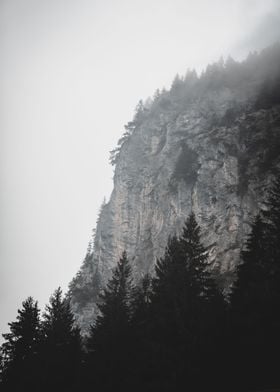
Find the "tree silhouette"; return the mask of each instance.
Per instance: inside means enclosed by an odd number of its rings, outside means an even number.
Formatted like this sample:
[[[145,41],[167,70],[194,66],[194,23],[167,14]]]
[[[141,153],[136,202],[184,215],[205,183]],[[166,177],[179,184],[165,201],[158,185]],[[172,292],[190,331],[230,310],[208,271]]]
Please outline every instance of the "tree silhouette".
[[[41,330],[38,303],[32,297],[28,297],[22,304],[22,309],[18,309],[18,314],[16,321],[9,323],[10,329],[10,333],[3,334],[5,341],[2,346],[2,384],[3,388],[9,391],[24,390],[34,391],[40,389],[39,360],[38,354],[41,336]]]
[[[269,192],[265,210],[260,212],[252,226],[252,230],[246,242],[246,247],[241,255],[241,263],[237,269],[237,279],[232,291],[230,312],[231,328],[231,334],[234,338],[233,343],[233,358],[237,365],[240,382],[247,383],[249,387],[270,386],[280,382],[279,373],[274,359],[279,351],[280,347],[279,329],[280,325],[280,234],[280,182],[278,176]]]
[[[100,313],[97,318],[95,324],[91,329],[87,344],[87,348],[89,352],[89,362],[95,369],[95,379],[100,390],[110,390],[114,387],[119,388],[123,386],[126,378],[128,377],[127,371],[124,371],[130,361],[131,344],[130,333],[130,325],[131,309],[130,305],[132,288],[131,268],[125,251],[122,255],[118,264],[114,270],[112,277],[109,281],[104,291],[100,296],[100,302],[98,306]]]
[[[141,280],[137,286],[132,290],[131,303],[132,314],[131,321],[135,326],[142,326],[149,317],[149,312],[152,293],[152,279],[147,273]]]
[[[140,281],[137,286],[133,289],[132,293],[131,310],[132,308],[131,321],[131,333],[133,356],[133,362],[131,362],[129,367],[130,385],[134,385],[134,390],[139,392],[143,388],[147,387],[147,382],[150,377],[150,372],[153,371],[153,364],[151,361],[152,357],[150,356],[152,344],[150,326],[151,328],[151,308],[152,286],[152,279],[147,273]]]
[[[69,299],[63,298],[61,288],[58,288],[50,298],[50,303],[46,306],[46,310],[43,316],[43,330],[44,338],[42,355],[43,355],[45,366],[45,390],[76,390],[77,386],[76,384],[80,368],[81,352],[81,340],[79,330],[74,323],[74,317],[71,311],[70,306]]]
[[[151,304],[152,329],[153,339],[155,343],[154,360],[156,379],[163,382],[156,387],[166,390],[179,388],[180,383],[190,384],[202,382],[202,378],[198,378],[198,374],[204,372],[211,367],[209,360],[209,352],[213,353],[215,348],[217,355],[219,351],[218,323],[222,324],[224,313],[224,300],[217,288],[214,279],[208,271],[208,255],[200,240],[200,230],[193,213],[187,220],[180,238],[174,237],[170,240],[163,258],[157,262],[153,282],[153,294]],[[184,378],[188,373],[188,379]]]

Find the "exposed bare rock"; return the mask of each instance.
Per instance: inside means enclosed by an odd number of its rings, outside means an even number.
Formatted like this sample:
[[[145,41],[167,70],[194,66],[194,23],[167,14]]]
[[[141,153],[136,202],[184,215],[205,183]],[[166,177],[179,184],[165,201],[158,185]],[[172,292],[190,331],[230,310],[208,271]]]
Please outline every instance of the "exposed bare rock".
[[[154,261],[163,254],[169,236],[180,231],[189,213],[193,210],[202,229],[203,241],[209,252],[210,267],[216,275],[221,286],[228,288],[233,279],[235,267],[239,261],[239,254],[253,219],[265,200],[265,192],[271,180],[275,167],[280,164],[280,102],[268,100],[265,104],[260,102],[261,87],[267,75],[262,76],[257,81],[248,76],[245,85],[226,82],[233,73],[223,67],[224,76],[221,85],[209,87],[206,82],[214,79],[207,74],[194,81],[192,88],[188,90],[186,80],[172,87],[170,91],[161,93],[149,107],[142,107],[134,120],[133,130],[118,150],[114,179],[114,187],[109,203],[103,206],[97,226],[93,251],[88,254],[80,272],[71,284],[72,306],[78,321],[84,330],[93,322],[99,290],[104,286],[124,249],[131,261],[136,282],[145,272],[153,273]],[[255,62],[261,61],[261,56]]]

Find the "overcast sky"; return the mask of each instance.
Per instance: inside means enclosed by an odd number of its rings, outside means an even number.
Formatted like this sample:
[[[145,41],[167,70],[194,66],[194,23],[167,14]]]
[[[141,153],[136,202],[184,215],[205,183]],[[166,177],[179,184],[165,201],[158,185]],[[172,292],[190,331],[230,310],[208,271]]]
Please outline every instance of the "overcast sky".
[[[103,196],[110,197],[113,171],[108,162],[109,153],[115,146],[123,131],[123,125],[131,119],[137,102],[152,95],[157,88],[168,87],[176,73],[184,74],[187,68],[195,68],[200,72],[208,63],[230,54],[236,59],[243,59],[250,50],[259,49],[279,39],[280,8],[279,0],[48,0],[0,0],[0,206],[0,332],[7,331],[7,322],[15,319],[17,309],[28,295],[34,296],[43,308],[52,292],[60,285],[64,290],[81,265]]]

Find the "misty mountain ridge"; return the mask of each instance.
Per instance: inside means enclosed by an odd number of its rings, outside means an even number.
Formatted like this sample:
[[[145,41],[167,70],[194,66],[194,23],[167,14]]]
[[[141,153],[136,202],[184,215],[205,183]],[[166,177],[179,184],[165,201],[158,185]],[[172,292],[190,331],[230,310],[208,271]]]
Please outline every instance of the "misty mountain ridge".
[[[222,58],[217,62],[210,65],[198,76],[195,70],[188,69],[185,76],[176,75],[171,86],[170,90],[162,89],[155,92],[153,98],[149,97],[144,102],[140,100],[136,110],[135,118],[124,127],[126,131],[119,140],[117,148],[111,152],[110,160],[113,165],[116,164],[116,160],[122,146],[131,134],[135,126],[144,120],[144,114],[148,115],[157,114],[162,111],[173,110],[183,111],[186,106],[205,98],[205,94],[210,93],[211,95],[210,100],[214,99],[213,93],[220,93],[222,89],[226,95],[230,91],[233,104],[241,104],[248,101],[260,108],[280,103],[280,97],[279,88],[280,84],[279,75],[279,49],[280,43],[277,43],[271,47],[264,49],[261,53],[251,52],[243,62],[238,62],[229,56],[225,62]]]
[[[102,205],[98,219],[94,238],[79,272],[70,284],[71,305],[79,324],[85,332],[96,316],[96,304],[99,300],[99,293],[104,288],[124,249],[132,265],[134,278],[136,282],[146,273],[153,273],[156,260],[163,255],[169,236],[179,234],[189,213],[194,212],[201,227],[203,243],[209,254],[209,270],[215,274],[221,288],[227,293],[234,279],[236,267],[240,260],[240,254],[254,218],[261,208],[265,208],[266,192],[280,164],[280,44],[278,43],[258,53],[252,53],[241,64],[230,58],[225,62],[220,61],[211,65],[198,77],[195,71],[188,71],[184,77],[176,76],[169,90],[156,91],[154,97],[138,104],[133,120],[127,124],[115,150],[111,152],[110,162],[115,165],[114,188],[109,202]]]

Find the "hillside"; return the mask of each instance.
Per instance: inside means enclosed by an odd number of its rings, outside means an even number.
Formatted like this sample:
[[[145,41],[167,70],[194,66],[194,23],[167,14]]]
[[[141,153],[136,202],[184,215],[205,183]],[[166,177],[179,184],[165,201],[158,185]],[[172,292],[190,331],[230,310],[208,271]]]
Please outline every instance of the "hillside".
[[[127,124],[117,147],[111,154],[111,163],[115,165],[114,188],[108,203],[102,206],[97,224],[93,246],[88,252],[79,272],[69,286],[72,297],[72,308],[81,327],[85,330],[93,321],[99,292],[104,287],[123,251],[126,250],[132,265],[136,282],[146,272],[152,273],[156,259],[162,256],[169,236],[180,231],[189,213],[194,212],[202,229],[203,241],[210,255],[209,269],[214,273],[221,287],[227,292],[233,280],[236,266],[239,262],[239,256],[253,219],[265,200],[267,188],[280,164],[280,45],[276,44],[258,53],[250,54],[244,62],[239,63],[230,58],[211,65],[198,77],[195,71],[188,71],[184,77],[176,76],[170,90],[157,91],[152,99],[139,103],[133,120]]]

